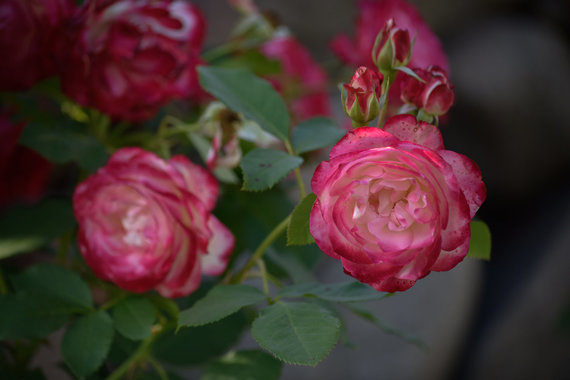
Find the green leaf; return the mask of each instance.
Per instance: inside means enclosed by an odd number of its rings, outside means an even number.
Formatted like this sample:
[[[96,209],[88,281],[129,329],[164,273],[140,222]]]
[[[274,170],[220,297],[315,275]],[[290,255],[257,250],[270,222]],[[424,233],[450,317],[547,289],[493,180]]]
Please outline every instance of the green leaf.
[[[470,226],[471,228],[471,236],[469,250],[467,256],[468,257],[476,258],[486,260],[490,260],[491,256],[491,234],[488,226],[484,222],[480,221],[472,221]]]
[[[401,71],[410,76],[414,78],[422,83],[426,83],[426,81],[420,77],[413,70],[409,68],[404,66],[399,66],[401,67],[395,67],[395,69]]]
[[[52,332],[62,327],[69,319],[73,314],[83,310],[80,308],[74,307],[48,296],[39,294],[17,293],[19,294],[10,294],[0,297],[0,339],[8,339],[27,338],[34,339],[43,338]]]
[[[313,283],[299,284],[288,286],[281,289],[275,297],[279,298],[316,297],[325,300],[335,302],[354,302],[380,300],[392,294],[380,292],[369,286],[357,281],[350,280],[345,282],[332,284]]]
[[[22,273],[11,277],[12,284],[18,292],[23,292],[49,296],[71,306],[88,309],[94,305],[89,287],[77,273],[71,270],[52,264],[38,264],[27,269]]]
[[[50,161],[60,164],[72,161],[77,163],[83,168],[91,172],[93,172],[106,163],[108,156],[106,149],[101,143],[88,133],[86,126],[82,124],[73,122],[68,119],[62,119],[66,122],[57,122],[53,121],[46,124],[35,122],[29,123],[23,131],[19,142],[24,145],[36,151]]]
[[[278,302],[260,311],[260,316],[252,323],[252,335],[261,346],[269,351],[277,358],[288,363],[314,366],[328,354],[337,342],[340,330],[340,321],[326,309],[318,305],[309,303],[292,303]]]
[[[219,67],[230,68],[246,68],[252,71],[255,75],[264,76],[275,74],[279,74],[281,70],[281,65],[279,61],[270,59],[257,50],[249,50],[237,56],[233,56],[229,59],[227,59],[215,64]]]
[[[4,214],[0,219],[0,259],[8,257],[16,254],[30,251],[40,247],[73,228],[75,224],[71,202],[66,200],[52,199],[30,206],[24,206],[13,208]]]
[[[201,378],[201,380],[279,380],[283,363],[276,359],[272,356],[260,350],[245,350],[243,351],[231,352],[218,360],[209,364],[206,368],[205,374]]]
[[[316,117],[305,121],[296,126],[292,131],[291,139],[294,150],[298,154],[327,147],[337,143],[346,133],[346,131],[339,129],[332,120],[324,117]]]
[[[385,333],[391,335],[397,336],[410,343],[424,350],[428,350],[428,347],[422,339],[413,334],[406,332],[394,327],[388,323],[377,317],[369,311],[362,307],[352,304],[343,304],[343,306],[356,315],[365,320],[373,324]]]
[[[316,195],[312,193],[306,196],[294,209],[287,230],[287,245],[304,245],[314,243],[314,239],[310,233],[309,226],[309,220],[312,207],[316,199]]]
[[[226,317],[238,311],[243,307],[255,304],[264,300],[267,297],[258,289],[249,285],[239,284],[233,285],[219,285],[211,289],[206,296],[198,301],[190,308],[180,312],[178,326],[199,326],[214,322]]]
[[[208,66],[199,66],[198,71],[202,87],[225,104],[234,111],[241,113],[246,117],[257,122],[264,129],[284,141],[288,141],[290,121],[287,108],[283,100],[280,96],[267,81],[257,77],[247,69],[231,69]]]
[[[147,299],[140,297],[128,297],[120,302],[113,308],[112,315],[115,327],[119,333],[128,338],[134,340],[141,340],[151,335],[152,326],[156,318],[156,310],[153,304]]]
[[[153,356],[164,362],[177,365],[191,365],[203,363],[224,354],[228,350],[235,345],[241,336],[243,331],[249,325],[248,321],[243,312],[239,312],[217,322],[199,327],[189,327],[181,328],[176,332],[173,330],[165,332],[159,336],[152,346]]]
[[[244,181],[242,190],[255,191],[262,191],[270,188],[286,176],[291,171],[300,165],[304,160],[300,157],[292,156],[282,151],[271,149],[265,149],[255,148],[242,158],[241,167],[244,174]]]
[[[65,362],[78,377],[88,376],[97,370],[102,364],[110,349],[113,337],[113,322],[107,313],[103,311],[100,311],[79,317],[67,330],[62,340],[61,349],[62,355]]]

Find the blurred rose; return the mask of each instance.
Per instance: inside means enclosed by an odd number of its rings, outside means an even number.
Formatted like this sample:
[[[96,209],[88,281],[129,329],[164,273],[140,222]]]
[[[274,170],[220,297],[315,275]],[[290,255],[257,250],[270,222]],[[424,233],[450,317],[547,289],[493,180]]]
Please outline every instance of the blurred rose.
[[[440,133],[435,126],[420,122],[410,115],[401,115],[389,119],[384,130],[370,127],[362,127],[348,133],[331,151],[329,160],[320,164],[312,178],[312,190],[318,196],[311,213],[310,230],[318,246],[329,256],[341,260],[346,273],[378,290],[391,292],[405,290],[413,286],[416,280],[425,276],[431,271],[445,271],[451,269],[464,258],[468,251],[470,236],[470,221],[485,198],[486,191],[477,165],[467,157],[444,149]]]
[[[402,82],[401,87],[401,98],[404,103],[411,104],[419,108],[432,115],[439,116],[447,113],[454,101],[453,85],[449,81],[446,72],[442,69],[436,66],[429,66],[427,70],[419,69],[414,69],[414,72],[426,82],[423,83],[411,76],[406,76]]]
[[[65,22],[72,12],[73,8],[73,0],[1,0],[0,5],[0,56],[0,90],[25,90],[41,80],[56,73],[56,63],[58,55],[60,42]]]
[[[211,213],[218,195],[218,184],[214,177],[204,169],[192,163],[185,156],[176,156],[166,162],[153,154],[138,148],[123,148],[114,153],[107,165],[76,187],[73,199],[75,215],[79,224],[78,238],[80,250],[87,263],[100,278],[111,281],[129,291],[142,292],[154,289],[164,296],[172,298],[187,295],[198,288],[202,274],[219,275],[225,270],[234,244],[233,234]]]
[[[334,53],[345,63],[356,67],[362,65],[375,68],[372,58],[372,50],[376,37],[388,19],[393,19],[395,23],[400,29],[408,31],[410,38],[416,37],[409,66],[414,67],[427,67],[431,65],[437,65],[449,72],[449,67],[446,55],[437,36],[433,33],[420,14],[412,5],[403,0],[359,0],[358,5],[359,11],[357,19],[354,41],[344,34],[338,35],[331,43],[331,47]],[[405,74],[399,72],[394,83],[390,88],[389,97],[390,101],[395,103],[389,115],[401,104],[400,97],[400,83]]]
[[[151,118],[162,105],[175,98],[200,97],[203,93],[199,85],[196,66],[201,63],[199,56],[205,33],[205,20],[197,7],[183,0],[120,0],[87,3],[76,18],[77,30],[71,43],[70,52],[62,71],[62,88],[67,95],[82,105],[94,107],[115,118],[133,121],[139,121]]]
[[[32,202],[38,199],[44,191],[47,185],[52,169],[52,164],[34,151],[17,143],[24,128],[23,124],[16,125],[11,122],[9,115],[5,112],[0,112],[0,207],[20,202]]]
[[[317,116],[330,116],[331,112],[327,90],[327,84],[328,80],[325,72],[313,59],[307,49],[292,37],[288,36],[278,36],[261,46],[262,53],[269,58],[277,60],[281,63],[282,75],[268,77],[274,86],[290,103],[291,109],[296,123]]]

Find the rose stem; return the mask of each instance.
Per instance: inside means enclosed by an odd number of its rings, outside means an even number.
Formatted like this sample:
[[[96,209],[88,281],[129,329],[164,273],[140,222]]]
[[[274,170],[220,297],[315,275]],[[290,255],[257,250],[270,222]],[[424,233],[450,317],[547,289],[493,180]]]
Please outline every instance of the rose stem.
[[[229,282],[232,283],[241,283],[244,279],[249,271],[261,258],[267,249],[279,236],[288,226],[291,215],[288,215],[283,221],[272,230],[260,244],[246,263],[243,267]]]

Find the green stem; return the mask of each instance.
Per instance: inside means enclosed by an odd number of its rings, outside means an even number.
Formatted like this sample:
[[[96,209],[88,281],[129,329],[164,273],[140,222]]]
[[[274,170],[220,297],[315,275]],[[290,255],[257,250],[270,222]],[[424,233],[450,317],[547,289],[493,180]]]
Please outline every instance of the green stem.
[[[57,255],[57,260],[60,265],[65,266],[67,260],[67,256],[70,244],[71,244],[71,237],[72,239],[71,233],[67,233],[60,237],[59,247]]]
[[[0,295],[4,295],[8,293],[8,289],[4,276],[3,272],[0,267]]]
[[[250,269],[259,261],[267,249],[279,236],[283,232],[284,232],[288,225],[291,217],[289,214],[281,223],[274,228],[260,244],[246,263],[243,267],[230,281],[230,283],[241,283],[245,278]]]
[[[105,380],[117,380],[121,379],[124,374],[134,365],[143,359],[148,358],[148,352],[154,340],[158,334],[154,334],[144,340],[143,340],[135,352],[116,370],[110,375]]]
[[[304,182],[301,175],[300,168],[298,167],[294,169],[294,170],[298,185],[300,192],[300,199],[304,199],[306,195],[306,190]],[[285,141],[285,145],[287,150],[289,154],[294,155],[296,155],[295,154],[289,141]]]
[[[384,77],[384,81],[383,87],[384,85],[383,94],[384,100],[378,121],[378,128],[382,129],[384,124],[388,106],[388,97],[390,88],[394,81],[397,74],[397,70],[393,70],[389,72],[383,72]]]
[[[257,260],[257,265],[258,267],[260,272],[260,276],[262,280],[263,290],[265,294],[265,295],[269,297],[269,290],[267,276],[267,270],[265,265],[262,259]]]
[[[166,372],[162,366],[154,357],[149,355],[147,358],[148,362],[152,365],[156,373],[157,373],[161,380],[168,380],[168,376]]]

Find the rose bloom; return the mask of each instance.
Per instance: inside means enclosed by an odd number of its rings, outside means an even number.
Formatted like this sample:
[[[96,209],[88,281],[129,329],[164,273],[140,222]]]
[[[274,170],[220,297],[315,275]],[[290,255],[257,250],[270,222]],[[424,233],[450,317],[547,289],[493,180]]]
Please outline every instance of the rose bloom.
[[[25,90],[44,78],[55,74],[59,49],[58,43],[61,39],[65,23],[74,9],[73,0],[1,0],[0,5],[0,57],[0,90]]]
[[[292,37],[288,36],[280,36],[274,38],[263,45],[260,50],[266,57],[280,61],[283,73],[280,75],[268,77],[274,87],[291,103],[291,111],[297,123],[316,116],[330,116],[331,112],[327,88],[328,80],[325,72],[312,57],[305,47]]]
[[[5,111],[0,111],[0,207],[2,207],[20,202],[24,202],[29,203],[38,200],[45,190],[48,184],[52,170],[52,164],[36,152],[24,146],[17,144],[24,127],[24,123],[15,124],[11,122],[9,113]]]
[[[211,212],[218,196],[218,183],[209,172],[180,155],[165,161],[153,154],[138,148],[123,148],[114,153],[108,163],[76,188],[73,198],[74,213],[79,224],[78,240],[80,250],[87,263],[100,278],[113,282],[120,287],[133,292],[142,292],[154,289],[164,296],[172,298],[187,295],[198,288],[202,274],[219,275],[225,270],[234,244],[234,236]]]
[[[350,132],[332,148],[329,161],[322,162],[316,170],[312,179],[312,188],[317,197],[310,216],[310,232],[323,252],[336,259],[340,259],[346,273],[380,291],[394,292],[408,289],[419,279],[434,271],[448,271],[465,258],[469,248],[470,221],[487,195],[478,166],[467,157],[444,149],[440,133],[435,126],[418,121],[411,115],[399,115],[388,120],[384,130],[371,127],[358,128]]]
[[[450,72],[447,57],[438,38],[431,30],[415,7],[404,0],[359,0],[358,5],[359,12],[357,19],[354,40],[350,39],[347,35],[341,34],[332,40],[330,46],[334,53],[345,63],[355,67],[363,65],[373,68],[375,66],[372,60],[372,49],[377,35],[389,19],[393,19],[398,28],[408,31],[410,38],[415,39],[409,66],[414,67],[427,67],[431,65],[436,65]],[[395,114],[396,109],[401,105],[400,94],[400,83],[406,75],[399,72],[394,83],[391,87],[389,93],[390,105],[394,107],[388,111],[389,115]]]
[[[63,91],[74,100],[84,106],[92,106],[114,118],[132,121],[139,121],[151,118],[162,105],[175,98],[199,97],[204,94],[199,85],[196,66],[201,63],[199,56],[205,33],[205,20],[195,5],[182,0],[121,0],[87,2],[75,18],[77,30],[73,30],[70,51],[61,73]]]
[[[432,115],[439,116],[446,114],[454,102],[454,97],[453,86],[449,80],[445,71],[437,66],[429,66],[426,70],[420,69],[414,69],[414,72],[426,82],[424,84],[415,78],[407,75],[401,84],[401,98],[404,103],[411,104],[423,110]]]

